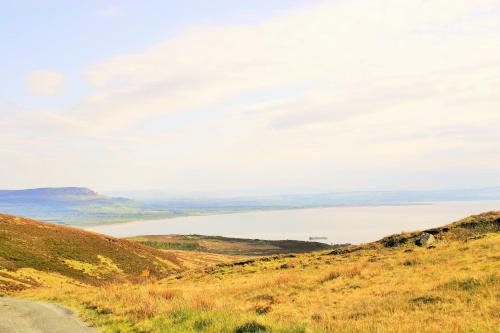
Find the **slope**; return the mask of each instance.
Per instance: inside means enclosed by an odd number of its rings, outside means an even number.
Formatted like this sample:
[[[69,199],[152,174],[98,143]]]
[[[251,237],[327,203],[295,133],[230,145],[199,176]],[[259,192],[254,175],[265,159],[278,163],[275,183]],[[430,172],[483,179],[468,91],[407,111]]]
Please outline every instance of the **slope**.
[[[254,258],[186,271],[153,283],[139,284],[114,284],[99,289],[89,286],[66,286],[63,293],[53,287],[28,290],[23,296],[60,301],[80,309],[87,321],[107,332],[220,332],[236,333],[249,332],[298,333],[315,332],[497,332],[500,327],[499,313],[500,267],[500,212],[491,212],[470,217],[444,227],[427,230],[437,239],[431,246],[420,246],[421,232],[394,235],[368,244],[312,253],[280,255]]]
[[[31,274],[22,274],[31,270],[54,274],[84,283],[96,285],[116,281],[132,281],[141,279],[145,277],[154,278],[160,278],[182,270],[189,266],[189,258],[183,257],[179,259],[177,255],[168,251],[163,251],[145,247],[137,243],[106,236],[68,227],[56,225],[10,215],[0,214],[0,290],[15,289],[23,289],[27,287],[37,285],[43,276],[32,271]],[[211,258],[212,262],[221,262],[224,258]],[[198,255],[195,260],[200,260]]]

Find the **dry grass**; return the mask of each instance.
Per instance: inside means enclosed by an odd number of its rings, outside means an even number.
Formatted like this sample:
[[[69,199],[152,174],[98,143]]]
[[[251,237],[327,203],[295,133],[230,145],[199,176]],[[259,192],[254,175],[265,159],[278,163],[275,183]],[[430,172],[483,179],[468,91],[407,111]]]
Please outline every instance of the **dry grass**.
[[[361,274],[362,269],[358,266],[352,266],[352,267],[336,269],[332,270],[323,276],[320,280],[321,282],[325,282],[336,279],[342,277],[348,278],[352,278]]]
[[[182,295],[182,291],[173,289],[157,289],[151,288],[148,292],[148,294],[152,297],[157,297],[166,300],[170,300],[176,297],[180,297]]]
[[[500,234],[493,235],[465,243],[461,241],[443,243],[432,249],[415,248],[411,253],[400,249],[385,248],[337,256],[332,256],[319,253],[259,262],[243,266],[223,267],[210,273],[197,272],[148,284],[112,285],[97,289],[93,287],[71,286],[62,294],[55,288],[38,289],[24,295],[58,300],[82,308],[87,319],[108,332],[235,332],[246,327],[264,327],[266,331],[284,332],[494,332],[499,330],[500,296]],[[282,269],[284,263],[290,268]]]
[[[62,302],[79,309],[86,320],[107,332],[271,332],[275,333],[384,332],[500,332],[500,233],[494,232],[478,237],[464,232],[468,238],[442,237],[434,248],[423,248],[407,243],[403,246],[385,247],[382,243],[370,244],[354,251],[335,254],[324,252],[267,258],[263,260],[249,260],[245,264],[223,265],[208,270],[195,270],[152,283],[146,282],[138,284],[113,284],[99,288],[65,282],[62,288],[53,285],[25,291],[18,295]]]

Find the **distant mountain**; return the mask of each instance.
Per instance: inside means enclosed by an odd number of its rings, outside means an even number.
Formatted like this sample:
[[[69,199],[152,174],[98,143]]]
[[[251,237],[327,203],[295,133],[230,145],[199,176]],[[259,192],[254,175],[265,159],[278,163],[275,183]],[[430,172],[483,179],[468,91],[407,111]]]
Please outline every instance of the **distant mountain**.
[[[104,199],[108,197],[100,195],[98,193],[87,188],[79,187],[62,187],[60,188],[41,188],[17,190],[0,190],[0,200],[19,200],[23,199],[36,200],[53,200],[60,201],[83,200],[87,200]]]
[[[403,205],[447,201],[500,200],[500,187],[476,189],[460,189],[425,191],[373,191],[337,192],[314,194],[246,196],[224,198],[196,197],[173,198],[164,196],[163,192],[129,192],[132,199],[102,195],[90,189],[81,187],[62,187],[60,188],[42,188],[19,190],[0,190],[0,212],[32,218],[49,222],[85,227],[95,225],[150,219],[157,219],[187,215],[193,215],[238,212],[256,210],[276,210],[348,206]],[[128,194],[122,192],[118,195]]]
[[[68,224],[78,226],[86,226],[135,220],[162,218],[172,216],[172,212],[164,208],[124,198],[115,198],[102,195],[88,188],[76,187],[63,187],[59,188],[42,188],[18,190],[0,190],[0,212],[27,217],[60,224]]]

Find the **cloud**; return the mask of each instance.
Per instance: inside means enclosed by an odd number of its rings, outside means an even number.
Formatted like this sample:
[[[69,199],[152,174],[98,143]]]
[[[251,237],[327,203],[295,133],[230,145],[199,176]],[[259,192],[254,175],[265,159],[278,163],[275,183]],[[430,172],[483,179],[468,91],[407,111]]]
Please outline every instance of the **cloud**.
[[[109,5],[97,12],[99,16],[108,17],[117,17],[122,15],[123,14],[122,10],[119,6],[113,5]]]
[[[65,78],[63,74],[59,72],[51,70],[36,70],[29,73],[26,78],[26,85],[28,90],[31,95],[36,96],[40,96],[44,97],[49,96],[53,96],[57,95],[63,91],[65,80]]]
[[[96,64],[87,71],[87,78],[102,92],[91,98],[104,114],[137,119],[159,114],[182,112],[215,106],[248,93],[263,92],[294,84],[309,83],[312,91],[330,89],[327,93],[310,99],[308,103],[326,106],[330,101],[342,99],[340,107],[320,108],[322,113],[332,113],[332,119],[368,110],[360,103],[358,89],[366,90],[373,86],[380,90],[380,82],[391,81],[390,91],[370,92],[365,102],[370,103],[372,99],[386,99],[385,105],[391,105],[391,97],[395,103],[405,97],[397,94],[415,94],[404,89],[425,81],[424,77],[435,73],[473,65],[479,66],[494,60],[500,52],[499,44],[491,42],[499,31],[498,12],[487,13],[498,1],[486,1],[472,2],[464,0],[452,2],[441,0],[429,2],[413,1],[392,1],[378,2],[358,0],[350,2],[339,1],[313,6],[304,10],[293,12],[250,26],[215,26],[193,27],[168,40],[136,53],[113,57]]]
[[[231,184],[245,187],[257,183],[276,185],[287,184],[348,187],[371,176],[375,185],[390,181],[392,173],[442,171],[447,167],[473,172],[500,166],[500,135],[496,127],[500,120],[500,45],[497,37],[500,33],[500,1],[465,0],[401,1],[343,0],[327,2],[273,17],[252,25],[193,26],[164,41],[141,50],[104,59],[89,67],[84,74],[91,86],[92,93],[66,109],[49,109],[23,113],[19,126],[30,126],[30,134],[38,138],[57,139],[70,150],[77,145],[100,156],[107,165],[93,171],[100,180],[115,179],[118,186],[124,180],[137,179],[137,187],[156,187],[160,184],[170,184],[175,187],[207,188]],[[79,169],[77,161],[91,169],[79,156],[73,156],[74,168]],[[113,170],[124,168],[124,179],[114,177]],[[434,179],[452,187],[457,179]],[[141,175],[147,175],[147,183],[141,183]]]

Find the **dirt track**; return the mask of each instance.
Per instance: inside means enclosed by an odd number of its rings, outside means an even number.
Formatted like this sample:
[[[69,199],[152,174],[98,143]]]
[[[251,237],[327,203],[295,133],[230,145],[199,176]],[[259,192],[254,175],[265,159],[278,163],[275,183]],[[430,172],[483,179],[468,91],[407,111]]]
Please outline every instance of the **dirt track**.
[[[98,333],[96,329],[88,327],[76,318],[70,310],[54,304],[30,301],[4,297],[0,297],[0,333]]]

